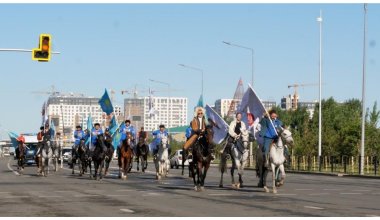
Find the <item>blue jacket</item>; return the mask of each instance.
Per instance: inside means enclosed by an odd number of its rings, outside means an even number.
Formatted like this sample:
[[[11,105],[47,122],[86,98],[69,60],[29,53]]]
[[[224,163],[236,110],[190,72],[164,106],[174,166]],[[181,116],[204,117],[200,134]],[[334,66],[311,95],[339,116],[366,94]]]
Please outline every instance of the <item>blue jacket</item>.
[[[121,134],[120,142],[121,141],[122,141],[126,139],[126,133],[129,132],[132,134],[133,139],[135,139],[136,135],[136,132],[133,126],[131,125],[127,127],[124,123],[120,128],[119,131]]]
[[[79,145],[80,144],[80,140],[83,139],[85,140],[85,135],[83,130],[78,131],[77,129],[75,132],[74,130],[75,145]]]
[[[186,135],[185,133],[186,138],[190,138],[192,133],[192,129],[190,125],[186,130]]]
[[[278,128],[283,126],[283,123],[278,119],[272,120],[274,126],[276,127],[274,128],[271,124],[270,126],[271,121],[268,117],[264,117],[260,123],[261,125],[261,136],[268,138],[269,138],[273,139],[277,137],[276,131],[274,129],[277,129]]]
[[[157,131],[153,131],[152,134],[154,137],[154,146],[156,146],[160,144],[161,142],[161,138],[164,136],[168,137],[168,134],[166,130],[164,130],[164,132],[159,131],[161,130],[155,130]]]
[[[103,131],[100,127],[97,131],[95,128],[93,128],[91,134],[91,138],[92,144],[96,144],[97,138],[97,136],[103,134]]]

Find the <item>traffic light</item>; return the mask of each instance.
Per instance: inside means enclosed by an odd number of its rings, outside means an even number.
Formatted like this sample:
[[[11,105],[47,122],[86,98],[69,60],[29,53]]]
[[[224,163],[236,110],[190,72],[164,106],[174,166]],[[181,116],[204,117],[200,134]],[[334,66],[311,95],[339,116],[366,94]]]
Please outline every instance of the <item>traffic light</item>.
[[[34,48],[32,51],[32,59],[35,60],[42,61],[46,62],[50,60],[51,54],[51,35],[47,34],[41,34],[39,38],[39,48]]]

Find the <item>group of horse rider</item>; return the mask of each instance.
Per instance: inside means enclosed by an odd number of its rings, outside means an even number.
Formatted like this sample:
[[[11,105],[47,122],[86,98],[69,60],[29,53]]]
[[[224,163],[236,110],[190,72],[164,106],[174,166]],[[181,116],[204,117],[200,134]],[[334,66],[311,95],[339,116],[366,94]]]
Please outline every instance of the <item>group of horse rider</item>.
[[[267,114],[265,114],[263,118],[255,123],[251,123],[251,125],[247,128],[246,124],[242,120],[242,113],[236,113],[235,118],[230,124],[227,136],[225,137],[226,143],[221,149],[220,153],[227,152],[227,154],[231,154],[231,148],[241,136],[243,130],[248,130],[251,136],[262,146],[261,149],[265,158],[265,166],[269,166],[269,150],[272,143],[277,141],[278,137],[277,130],[282,128],[283,124],[278,118],[277,111],[273,109]],[[195,111],[194,117],[189,126],[186,130],[186,136],[187,140],[184,146],[184,150],[188,150],[200,136],[203,136],[206,128],[205,111],[202,107],[197,107]],[[248,113],[251,118],[252,122],[255,120],[252,114]],[[212,126],[213,121],[209,119],[208,121]],[[274,127],[269,124],[273,123]],[[286,154],[289,152],[285,152]]]
[[[118,131],[121,135],[120,139],[119,144],[116,149],[119,158],[121,153],[120,148],[121,144],[127,137],[127,133],[130,134],[133,152],[133,155],[136,155],[137,151],[136,145],[137,145],[136,141],[141,138],[141,142],[147,147],[146,151],[149,151],[147,143],[148,134],[142,126],[140,130],[137,134],[135,127],[132,125],[130,120],[125,120],[125,122],[120,126]],[[104,133],[99,123],[95,123],[93,128],[91,132],[91,143],[95,146],[98,136],[103,134],[105,138],[105,142],[106,147],[111,147],[112,143],[112,136],[110,133],[109,128],[106,128]],[[152,134],[154,136],[152,147],[154,157],[158,151],[159,145],[163,136],[168,137],[168,133],[165,129],[165,125],[160,125],[158,130],[153,131]],[[90,135],[87,131],[83,131],[81,125],[76,126],[76,130],[73,135],[75,140],[73,149],[73,153],[77,152],[77,150],[81,140],[87,140]]]

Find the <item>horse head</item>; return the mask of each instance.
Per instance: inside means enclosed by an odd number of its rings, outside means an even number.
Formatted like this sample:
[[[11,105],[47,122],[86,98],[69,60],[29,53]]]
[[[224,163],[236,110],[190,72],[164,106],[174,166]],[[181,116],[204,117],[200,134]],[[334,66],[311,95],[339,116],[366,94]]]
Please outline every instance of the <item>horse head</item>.
[[[244,129],[245,130],[241,130],[241,140],[245,149],[249,148],[248,147],[249,139],[249,134],[248,130]]]
[[[292,133],[286,128],[282,128],[279,133],[283,141],[285,146],[288,145],[293,145],[294,143],[293,136],[292,138]]]
[[[163,147],[161,148],[166,149],[167,148],[168,140],[167,136],[163,136],[161,139],[160,147]]]
[[[208,144],[212,144],[213,142],[214,132],[212,128],[214,127],[211,125],[212,126],[208,125],[210,126],[206,126],[206,139],[208,143]]]

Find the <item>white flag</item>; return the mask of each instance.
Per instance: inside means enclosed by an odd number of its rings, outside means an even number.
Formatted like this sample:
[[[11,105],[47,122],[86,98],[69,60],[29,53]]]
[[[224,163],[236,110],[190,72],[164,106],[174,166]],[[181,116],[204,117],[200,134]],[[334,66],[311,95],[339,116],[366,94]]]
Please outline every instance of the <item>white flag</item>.
[[[227,135],[229,128],[228,124],[223,120],[224,119],[217,114],[210,106],[206,105],[205,110],[206,108],[206,112],[207,118],[212,120],[214,124],[213,128],[214,136],[213,141],[218,144],[220,144],[224,139]]]
[[[251,134],[254,135],[255,139],[261,144],[263,138],[259,136],[260,126],[259,127],[259,122],[262,118],[267,112],[263,104],[251,86],[249,85],[247,90],[244,94],[241,102],[239,110],[242,114],[242,120],[246,125],[246,126]],[[273,123],[270,124],[272,125],[274,129],[274,127]]]

